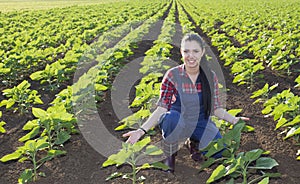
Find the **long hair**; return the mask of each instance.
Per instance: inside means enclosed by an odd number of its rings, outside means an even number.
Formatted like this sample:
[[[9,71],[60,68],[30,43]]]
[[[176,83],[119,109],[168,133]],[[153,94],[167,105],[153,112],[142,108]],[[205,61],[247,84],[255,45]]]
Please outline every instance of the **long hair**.
[[[213,106],[212,106],[214,103],[214,97],[213,99],[214,94],[214,90],[213,73],[209,66],[209,64],[204,54],[200,62],[200,66],[199,71],[200,71],[199,76],[200,74],[200,79],[202,87],[202,94],[204,109],[206,117],[207,118],[209,117],[212,111]],[[181,47],[186,41],[195,41],[199,44],[202,49],[205,49],[204,42],[198,34],[194,33],[187,33],[183,38],[181,43]]]

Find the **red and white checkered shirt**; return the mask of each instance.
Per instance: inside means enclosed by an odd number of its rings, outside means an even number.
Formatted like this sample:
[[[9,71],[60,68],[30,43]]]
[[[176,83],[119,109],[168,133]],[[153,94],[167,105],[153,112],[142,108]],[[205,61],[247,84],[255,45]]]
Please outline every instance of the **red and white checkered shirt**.
[[[176,84],[177,85],[174,81],[174,70],[170,69],[172,70],[168,70],[163,79],[162,82],[160,90],[160,97],[157,103],[157,105],[165,108],[170,109],[173,102],[175,102],[176,98],[177,97],[175,97],[178,93],[176,89],[177,88]],[[193,93],[197,93],[201,92],[202,88],[201,82],[199,76],[194,85],[191,80],[183,80],[184,81],[190,81],[182,84],[184,94],[185,93],[189,93],[189,94]],[[214,101],[214,110],[220,107],[219,93],[218,80],[216,75],[213,71],[214,87],[214,95],[213,93]],[[179,76],[181,76],[185,77],[189,79],[189,77],[184,68],[184,64],[178,66],[177,67],[179,71]]]

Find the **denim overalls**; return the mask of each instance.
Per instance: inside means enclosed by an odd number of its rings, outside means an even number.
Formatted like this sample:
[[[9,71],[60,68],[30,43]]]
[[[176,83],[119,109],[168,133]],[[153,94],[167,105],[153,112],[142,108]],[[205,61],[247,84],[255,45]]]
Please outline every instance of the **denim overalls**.
[[[176,101],[172,104],[170,110],[162,115],[159,121],[159,125],[162,130],[162,134],[165,141],[169,143],[173,143],[183,141],[189,137],[194,140],[199,141],[199,149],[205,148],[212,140],[217,139],[222,137],[219,131],[214,122],[205,116],[203,101],[202,96],[202,92],[194,93],[191,94],[184,92],[183,87],[182,87],[184,83],[191,83],[192,81],[188,78],[180,76],[178,68],[174,72],[174,84],[178,93],[176,97]]]

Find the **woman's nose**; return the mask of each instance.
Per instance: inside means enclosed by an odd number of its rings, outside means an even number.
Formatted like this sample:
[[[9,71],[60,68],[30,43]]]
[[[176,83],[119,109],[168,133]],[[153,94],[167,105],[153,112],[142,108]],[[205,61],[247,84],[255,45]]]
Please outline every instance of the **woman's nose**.
[[[195,55],[191,52],[189,52],[188,55],[189,58],[193,58],[194,56]]]

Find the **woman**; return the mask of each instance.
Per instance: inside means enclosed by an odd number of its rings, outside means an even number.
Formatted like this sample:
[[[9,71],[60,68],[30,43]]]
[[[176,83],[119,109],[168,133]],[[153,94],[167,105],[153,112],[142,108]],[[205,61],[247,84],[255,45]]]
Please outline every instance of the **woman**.
[[[239,119],[248,120],[248,118],[240,117],[235,117],[231,115],[224,109],[220,105],[218,94],[218,82],[215,73],[208,68],[204,55],[205,51],[204,44],[199,35],[194,33],[189,33],[182,39],[180,52],[183,60],[183,64],[172,68],[167,71],[162,81],[160,97],[157,104],[157,108],[142,126],[137,130],[126,133],[122,137],[129,137],[127,141],[132,144],[138,141],[149,129],[158,124],[162,130],[162,134],[164,141],[164,151],[167,156],[164,163],[170,167],[169,171],[174,173],[175,163],[175,159],[178,142],[187,138],[190,140],[188,145],[193,159],[198,160],[201,158],[198,153],[198,150],[207,146],[209,142],[215,139],[221,138],[220,133],[214,122],[209,119],[210,115],[213,114],[219,118],[229,122],[233,124],[237,123]],[[221,153],[214,156],[220,157]]]

